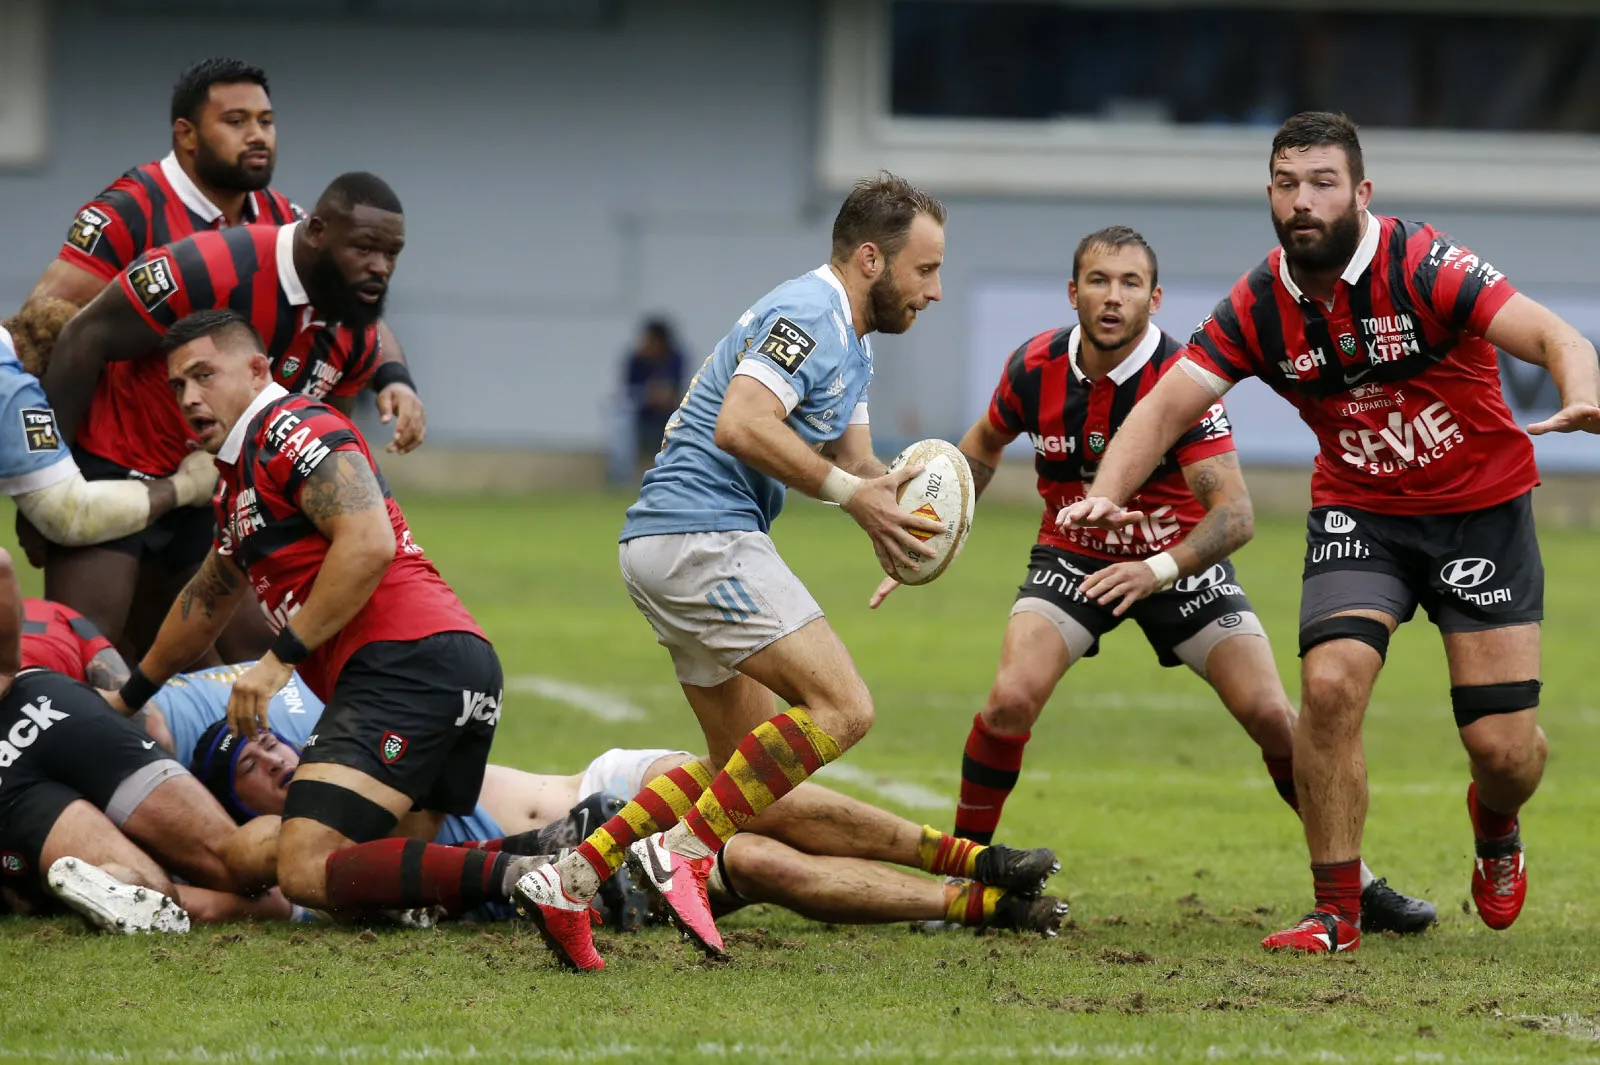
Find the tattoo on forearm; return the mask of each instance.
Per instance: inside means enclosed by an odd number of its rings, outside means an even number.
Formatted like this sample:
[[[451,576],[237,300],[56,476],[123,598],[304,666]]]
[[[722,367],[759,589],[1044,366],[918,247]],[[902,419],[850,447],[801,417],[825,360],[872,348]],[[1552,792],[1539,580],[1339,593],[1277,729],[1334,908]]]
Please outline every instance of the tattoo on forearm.
[[[117,690],[129,679],[130,671],[120,654],[113,649],[107,649],[96,654],[85,668],[85,678],[91,686],[105,690]]]
[[[966,457],[971,471],[976,496],[981,496],[990,483],[996,471],[996,467],[983,462],[969,455]]]
[[[1225,453],[1206,460],[1196,468],[1189,478],[1189,487],[1198,500],[1205,506],[1209,507],[1211,499],[1222,489],[1224,480],[1221,471],[1225,469],[1238,469],[1238,461],[1236,453]]]
[[[206,558],[200,569],[184,588],[179,599],[182,619],[187,620],[196,606],[200,607],[208,618],[214,617],[220,602],[232,598],[239,586],[240,575],[233,565],[213,551]]]
[[[336,517],[384,506],[383,495],[371,468],[359,452],[339,451],[332,454],[307,478],[301,492],[300,509],[317,524]]]

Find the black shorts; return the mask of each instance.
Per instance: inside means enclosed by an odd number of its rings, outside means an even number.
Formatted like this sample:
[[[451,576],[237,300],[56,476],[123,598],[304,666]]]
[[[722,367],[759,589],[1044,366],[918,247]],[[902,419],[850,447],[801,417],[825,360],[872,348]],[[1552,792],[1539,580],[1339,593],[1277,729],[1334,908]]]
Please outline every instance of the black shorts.
[[[0,884],[23,892],[40,887],[39,857],[46,839],[66,806],[84,798],[119,826],[164,779],[188,773],[138,727],[112,710],[95,690],[55,671],[39,669],[19,673],[10,692],[0,699]]]
[[[216,529],[214,514],[209,506],[175,507],[141,531],[94,545],[126,554],[142,560],[148,557],[159,561],[171,574],[185,574],[199,566],[212,546]],[[149,480],[147,476],[75,446],[73,455],[85,479],[91,481],[126,479]]]
[[[1442,632],[1471,632],[1536,622],[1543,619],[1544,572],[1533,519],[1531,492],[1492,507],[1466,513],[1393,517],[1347,507],[1318,507],[1309,512],[1300,622],[1301,627],[1331,615],[1354,610],[1380,610],[1403,622],[1412,619],[1419,603]]]
[[[1033,612],[1050,618],[1061,632],[1074,660],[1098,654],[1099,638],[1130,617],[1140,626],[1163,667],[1189,665],[1204,676],[1206,658],[1218,642],[1237,634],[1265,635],[1230,561],[1225,560],[1192,577],[1180,579],[1174,587],[1140,601],[1121,617],[1114,616],[1111,606],[1102,606],[1077,591],[1082,578],[1116,563],[1037,543],[1031,550],[1028,576],[1019,591],[1012,613]]]
[[[501,708],[503,688],[502,669],[493,647],[486,640],[467,632],[444,632],[413,641],[374,642],[358,649],[344,664],[315,733],[305,742],[301,763],[324,762],[352,767],[409,796],[418,809],[466,816],[475,809]]]

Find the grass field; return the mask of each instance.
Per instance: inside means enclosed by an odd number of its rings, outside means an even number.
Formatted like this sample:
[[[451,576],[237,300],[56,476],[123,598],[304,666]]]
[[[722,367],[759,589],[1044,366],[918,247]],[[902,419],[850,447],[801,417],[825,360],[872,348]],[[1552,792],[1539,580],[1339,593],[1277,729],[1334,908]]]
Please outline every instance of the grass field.
[[[1432,628],[1414,623],[1397,636],[1365,732],[1373,793],[1365,855],[1380,876],[1439,903],[1442,924],[1417,940],[1371,936],[1355,956],[1307,959],[1266,956],[1257,940],[1306,911],[1311,887],[1298,826],[1272,790],[1254,747],[1196,678],[1159,667],[1133,625],[1068,677],[1037,729],[1001,838],[1056,847],[1065,862],[1053,888],[1072,899],[1074,923],[1058,940],[823,927],[760,907],[727,920],[734,961],[708,968],[664,930],[600,941],[610,967],[589,979],[558,972],[535,938],[515,926],[406,932],[242,926],[159,940],[95,937],[73,921],[0,920],[0,1060],[102,1061],[697,1060],[753,1062],[953,1060],[1460,1062],[1600,1060],[1600,948],[1594,940],[1600,867],[1600,697],[1592,693],[1600,634],[1591,534],[1549,531],[1544,720],[1553,751],[1545,783],[1525,820],[1533,887],[1515,928],[1494,934],[1465,910],[1472,841],[1464,809],[1465,764],[1453,731],[1442,656]],[[629,603],[614,569],[621,499],[407,500],[417,536],[493,637],[509,676],[583,684],[643,709],[644,723],[609,723],[511,681],[494,759],[533,770],[575,772],[604,746],[699,745],[666,659]],[[1004,620],[1037,520],[1035,510],[985,510],[961,560],[936,586],[901,590],[875,615],[864,607],[877,575],[865,538],[838,512],[797,500],[775,532],[780,548],[828,611],[876,696],[877,727],[846,761],[860,771],[836,785],[921,820],[950,824],[964,735],[988,688]],[[1294,623],[1302,536],[1298,523],[1268,522],[1237,561],[1295,692]],[[899,804],[926,791],[944,798],[934,809]]]

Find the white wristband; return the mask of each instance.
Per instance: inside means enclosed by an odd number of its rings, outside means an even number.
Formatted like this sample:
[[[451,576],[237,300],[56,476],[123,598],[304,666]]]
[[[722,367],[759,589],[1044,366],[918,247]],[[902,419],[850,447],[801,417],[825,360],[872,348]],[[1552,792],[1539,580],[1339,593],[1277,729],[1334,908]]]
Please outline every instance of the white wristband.
[[[863,479],[834,466],[823,480],[817,495],[821,500],[842,506],[847,504],[862,484]]]
[[[1161,552],[1143,560],[1155,576],[1157,583],[1157,591],[1163,591],[1172,587],[1178,578],[1179,572],[1179,566],[1175,559],[1167,552]]]

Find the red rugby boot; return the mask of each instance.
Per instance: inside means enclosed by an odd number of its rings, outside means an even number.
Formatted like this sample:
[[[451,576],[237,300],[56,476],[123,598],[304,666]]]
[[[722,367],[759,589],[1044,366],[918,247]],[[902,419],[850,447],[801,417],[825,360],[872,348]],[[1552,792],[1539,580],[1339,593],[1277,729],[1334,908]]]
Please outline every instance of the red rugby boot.
[[[593,946],[590,902],[571,899],[563,890],[559,874],[554,865],[543,865],[519,878],[513,889],[511,899],[519,914],[533,921],[545,942],[563,966],[580,971],[598,971],[604,968],[604,962]]]
[[[1478,825],[1476,787],[1469,785],[1468,804],[1474,827],[1476,856],[1471,883],[1471,893],[1480,918],[1492,930],[1505,930],[1516,920],[1524,903],[1528,884],[1519,824],[1506,836],[1490,840],[1484,839]]]
[[[1268,936],[1261,942],[1264,948],[1271,951],[1293,951],[1307,954],[1348,952],[1357,949],[1360,943],[1360,929],[1341,916],[1317,910],[1308,914],[1298,923],[1292,927]]]

